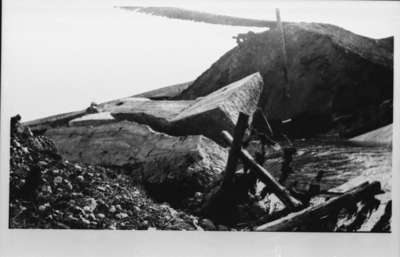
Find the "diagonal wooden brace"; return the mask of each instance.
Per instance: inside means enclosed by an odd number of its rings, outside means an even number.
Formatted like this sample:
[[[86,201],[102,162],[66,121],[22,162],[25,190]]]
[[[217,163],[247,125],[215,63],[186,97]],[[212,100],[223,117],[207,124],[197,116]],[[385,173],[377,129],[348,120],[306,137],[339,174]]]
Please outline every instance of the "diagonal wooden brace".
[[[274,177],[267,172],[263,167],[256,162],[247,150],[241,148],[240,152],[240,156],[243,162],[251,169],[256,173],[258,177],[265,185],[269,187],[274,194],[278,197],[287,208],[294,210],[302,204],[299,201],[292,197],[288,191],[274,179]],[[226,131],[222,131],[222,135],[224,139],[228,145],[232,145],[233,139],[231,135]]]

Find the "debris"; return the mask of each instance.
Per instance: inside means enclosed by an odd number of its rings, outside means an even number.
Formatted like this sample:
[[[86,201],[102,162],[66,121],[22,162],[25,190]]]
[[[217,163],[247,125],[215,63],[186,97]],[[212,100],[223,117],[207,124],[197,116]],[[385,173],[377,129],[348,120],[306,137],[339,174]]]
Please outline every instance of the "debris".
[[[11,137],[10,144],[10,194],[9,211],[10,215],[9,224],[10,228],[103,229],[138,229],[151,226],[161,230],[169,229],[182,230],[195,230],[193,223],[197,218],[184,212],[174,209],[167,204],[160,205],[154,202],[149,197],[142,189],[134,184],[131,177],[115,170],[98,166],[61,160],[50,141],[44,137],[25,134],[25,129],[17,130]],[[30,151],[22,151],[21,147],[25,147]],[[149,221],[141,220],[145,215]],[[108,176],[117,172],[118,176]],[[97,188],[107,188],[107,190],[101,190]]]
[[[297,227],[303,226],[307,226],[311,222],[320,222],[319,220],[326,215],[331,214],[336,214],[339,210],[344,208],[347,206],[362,200],[365,197],[371,195],[373,196],[377,194],[381,193],[380,182],[370,183],[366,182],[344,193],[343,195],[335,197],[329,200],[318,205],[309,207],[300,211],[291,213],[284,217],[273,221],[263,225],[256,228],[256,231],[292,231]]]
[[[237,124],[235,128],[235,137],[233,141],[232,145],[230,149],[225,171],[223,174],[223,178],[220,186],[215,190],[211,192],[208,200],[204,203],[203,212],[209,217],[219,222],[231,222],[226,219],[227,214],[232,212],[232,208],[234,208],[236,204],[237,200],[232,193],[238,190],[235,186],[234,182],[234,178],[237,166],[239,159],[240,152],[242,148],[242,140],[248,125],[249,116],[243,113],[240,113]]]
[[[297,200],[290,196],[286,189],[279,184],[262,166],[258,164],[246,150],[242,149],[240,152],[240,156],[242,160],[246,163],[246,165],[256,172],[258,178],[268,186],[269,186],[271,191],[275,193],[279,199],[289,208],[294,209],[301,205]],[[231,136],[227,131],[223,131],[223,136],[227,143],[232,144],[233,140]]]

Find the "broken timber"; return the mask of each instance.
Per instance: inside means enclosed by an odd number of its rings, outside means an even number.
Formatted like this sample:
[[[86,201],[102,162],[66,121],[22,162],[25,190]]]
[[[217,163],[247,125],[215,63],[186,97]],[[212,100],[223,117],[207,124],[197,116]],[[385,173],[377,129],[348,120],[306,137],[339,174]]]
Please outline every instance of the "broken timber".
[[[251,169],[256,173],[258,177],[266,186],[270,187],[271,191],[278,197],[287,208],[294,210],[302,204],[292,197],[287,190],[274,179],[272,175],[271,175],[260,165],[255,161],[247,150],[241,148],[240,152],[240,156],[243,162]],[[233,139],[231,135],[226,131],[222,131],[223,139],[229,144],[227,145],[232,145]]]
[[[230,150],[227,162],[224,179],[220,190],[224,190],[231,185],[233,176],[236,170],[241,148],[242,148],[242,140],[248,125],[249,116],[241,112],[240,112],[236,127],[235,128],[234,133],[234,137]]]
[[[298,226],[306,224],[314,220],[318,219],[335,211],[339,210],[345,206],[350,203],[355,203],[361,200],[366,196],[372,196],[381,193],[381,187],[379,182],[366,182],[346,192],[342,195],[331,199],[325,202],[315,206],[309,207],[300,211],[292,213],[284,217],[260,226],[254,229],[257,231],[291,231]]]
[[[221,220],[219,221],[229,222],[229,214],[231,214],[231,209],[236,203],[236,199],[232,198],[232,194],[235,190],[233,183],[233,178],[236,171],[237,166],[240,154],[240,150],[242,149],[243,137],[248,126],[249,116],[241,112],[240,111],[237,123],[234,129],[234,138],[230,149],[228,158],[222,183],[220,187],[215,192],[211,192],[209,200],[205,203],[203,207],[203,211],[207,216],[211,217],[215,220]]]

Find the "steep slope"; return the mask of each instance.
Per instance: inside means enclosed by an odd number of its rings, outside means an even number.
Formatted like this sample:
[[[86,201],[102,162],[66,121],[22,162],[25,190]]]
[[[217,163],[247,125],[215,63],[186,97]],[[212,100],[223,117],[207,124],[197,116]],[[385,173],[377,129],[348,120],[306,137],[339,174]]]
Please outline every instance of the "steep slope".
[[[224,55],[190,85],[177,99],[192,99],[206,95],[232,82],[257,71],[261,73],[264,81],[264,89],[260,104],[271,119],[282,120],[290,118],[301,119],[310,124],[314,121],[329,121],[332,116],[336,116],[354,113],[355,110],[372,105],[376,106],[385,100],[393,98],[393,38],[377,40],[371,39],[357,35],[336,26],[316,23],[285,23],[285,33],[287,57],[288,83],[286,83],[283,68],[282,46],[279,30],[275,28],[259,34],[249,33],[240,44]]]

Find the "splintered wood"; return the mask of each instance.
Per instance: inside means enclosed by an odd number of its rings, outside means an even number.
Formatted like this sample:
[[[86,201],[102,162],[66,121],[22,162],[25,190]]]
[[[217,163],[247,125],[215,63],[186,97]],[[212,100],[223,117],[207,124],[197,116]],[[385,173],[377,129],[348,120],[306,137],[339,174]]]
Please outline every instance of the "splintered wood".
[[[336,211],[341,209],[347,205],[358,202],[359,201],[366,197],[375,195],[381,193],[381,187],[379,182],[374,182],[372,183],[366,182],[346,192],[342,195],[331,199],[321,204],[309,207],[300,211],[291,213],[284,217],[260,226],[255,229],[257,231],[291,231],[295,228],[302,225],[318,220],[322,217]]]

